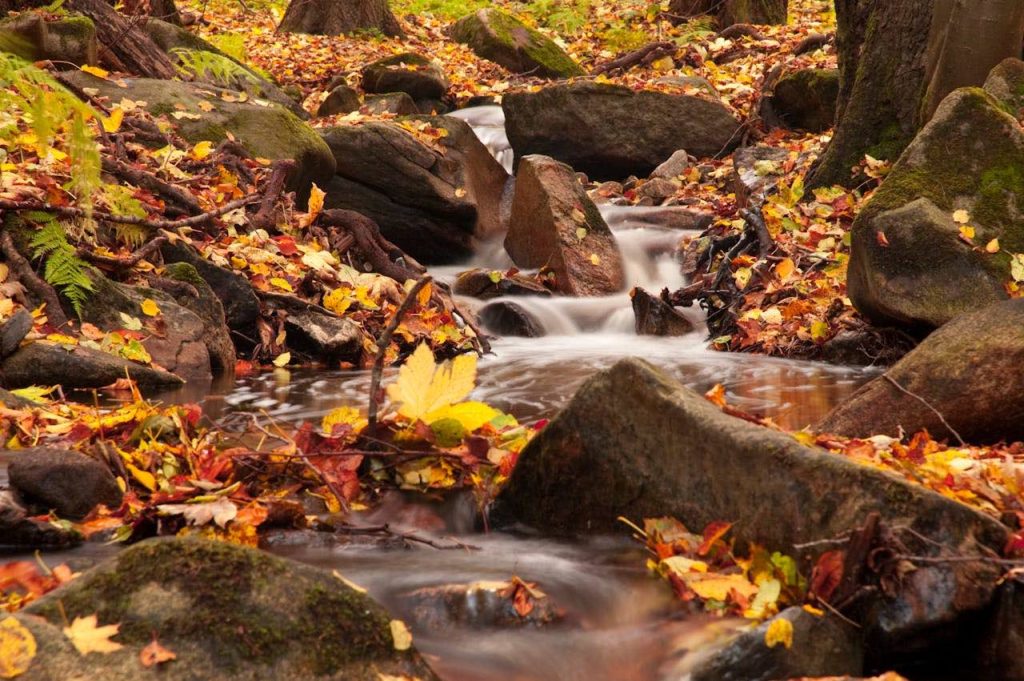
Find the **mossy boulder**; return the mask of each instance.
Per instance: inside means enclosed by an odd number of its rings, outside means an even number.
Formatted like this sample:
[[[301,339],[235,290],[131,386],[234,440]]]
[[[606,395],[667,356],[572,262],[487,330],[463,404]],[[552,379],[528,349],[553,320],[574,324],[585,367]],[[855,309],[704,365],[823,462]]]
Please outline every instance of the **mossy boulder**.
[[[324,100],[319,106],[317,112],[317,117],[324,117],[339,114],[346,114],[359,109],[362,104],[358,92],[353,88],[345,84],[339,84],[332,89]]]
[[[77,87],[96,89],[100,95],[116,102],[125,97],[147,102],[148,110],[155,115],[166,115],[181,136],[191,143],[207,140],[217,142],[225,140],[229,133],[254,156],[272,160],[292,158],[298,166],[289,183],[289,188],[298,192],[300,203],[306,200],[313,182],[324,188],[335,171],[334,158],[327,146],[314,130],[288,110],[264,100],[239,102],[237,92],[203,84],[151,79],[126,79],[116,82],[95,77],[87,73],[79,71],[68,74],[69,81]]]
[[[478,56],[498,64],[516,74],[522,73],[549,78],[565,78],[584,75],[583,69],[552,40],[540,32],[527,26],[514,16],[495,8],[484,8],[459,20],[453,27],[451,35],[457,41],[468,45]]]
[[[154,673],[140,665],[139,652],[155,638],[178,658],[161,666],[158,676],[170,680],[202,679],[211,680],[331,679],[339,681],[378,681],[387,675],[431,681],[437,678],[413,647],[397,651],[388,614],[371,599],[323,571],[237,545],[194,538],[151,539],[131,547],[33,604],[17,617],[36,635],[40,648],[27,673],[20,678],[29,681],[97,677],[110,681],[135,680]],[[101,624],[120,624],[116,639],[124,648],[106,655],[79,655],[60,631],[66,621],[95,614]]]
[[[982,88],[999,101],[1008,112],[1019,119],[1024,115],[1024,60],[1010,58],[1003,61],[992,70]]]
[[[819,432],[836,433],[853,437],[865,437],[877,434],[899,435],[899,431],[913,433],[926,429],[935,438],[952,439],[958,434],[969,442],[1024,441],[1024,403],[1006,397],[1024,394],[1024,378],[1019,370],[1024,362],[1024,299],[1013,299],[963,314],[933,333],[882,376],[868,383],[830,413],[816,428]],[[909,399],[906,390],[918,397]]]
[[[185,262],[177,262],[166,265],[165,277],[186,284],[191,288],[176,292],[171,296],[178,305],[192,312],[202,320],[204,327],[203,338],[209,354],[211,368],[218,373],[233,373],[236,357],[235,348],[228,328],[223,304],[208,282],[202,278],[194,266]]]
[[[856,308],[871,321],[883,325],[896,325],[925,331],[942,325],[959,314],[1007,297],[1004,286],[1011,281],[1011,254],[1024,252],[1024,131],[1016,119],[1006,113],[997,100],[979,88],[963,88],[946,97],[933,118],[908,147],[853,225],[847,290]],[[952,219],[956,210],[965,210],[975,232],[972,245],[960,238],[960,225]],[[991,254],[983,247],[996,238],[1001,250]]]
[[[702,95],[676,94],[653,90],[635,91],[627,87],[589,82],[555,84],[535,92],[518,92],[506,95],[502,101],[508,137],[517,160],[528,154],[548,155],[597,180],[619,180],[630,175],[645,177],[680,148],[697,157],[712,157],[730,151],[740,143],[739,120],[721,101]]]
[[[30,61],[51,60],[60,70],[79,66],[98,63],[98,47],[95,24],[88,17],[73,14],[51,21],[45,20],[42,15],[30,11],[0,21],[0,50],[11,52]]]
[[[362,72],[362,86],[365,92],[373,94],[404,92],[414,100],[436,100],[443,97],[449,86],[448,81],[440,67],[428,58],[414,53],[404,53],[378,60],[365,67]]]
[[[771,100],[772,107],[785,126],[793,129],[814,132],[822,132],[834,126],[839,92],[839,69],[820,69],[810,68],[794,71],[786,74],[776,83]]]

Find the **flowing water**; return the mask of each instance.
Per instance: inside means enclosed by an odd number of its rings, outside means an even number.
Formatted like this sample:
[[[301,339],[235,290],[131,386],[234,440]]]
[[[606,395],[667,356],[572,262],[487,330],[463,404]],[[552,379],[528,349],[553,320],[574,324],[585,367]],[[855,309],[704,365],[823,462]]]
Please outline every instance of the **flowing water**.
[[[334,570],[362,586],[397,615],[411,622],[417,645],[446,681],[513,681],[683,679],[693,656],[737,623],[680,617],[666,586],[646,573],[643,554],[624,526],[621,536],[575,542],[530,536],[475,533],[472,506],[459,498],[434,506],[396,496],[366,516],[365,521],[461,539],[481,550],[440,551],[427,548],[392,550],[359,545],[329,546],[301,539],[272,546],[272,551]],[[639,356],[654,363],[700,392],[718,383],[725,385],[731,402],[751,412],[767,415],[786,426],[798,428],[814,422],[871,376],[868,370],[709,351],[699,311],[687,311],[698,330],[679,339],[636,336],[628,293],[598,298],[515,298],[545,329],[543,338],[499,338],[479,364],[479,384],[473,395],[525,421],[553,416],[587,377],[626,356]],[[202,401],[207,414],[218,421],[240,412],[264,414],[283,422],[315,421],[339,405],[365,406],[369,377],[368,372],[282,370],[164,396],[174,400]],[[535,583],[567,614],[567,622],[546,628],[502,629],[465,625],[439,630],[417,624],[406,593],[423,587],[509,579],[514,575]],[[674,253],[685,232],[658,227],[658,209],[604,205],[600,208],[616,237],[625,262],[628,287],[639,285],[652,292],[683,285]],[[498,160],[511,169],[512,158],[499,107],[479,107],[454,114],[470,123]],[[458,272],[475,266],[502,270],[512,265],[499,242],[483,246],[473,261],[458,267],[435,268],[432,272],[439,280],[452,280]],[[51,559],[70,558],[80,566],[93,562],[110,549],[87,547]]]

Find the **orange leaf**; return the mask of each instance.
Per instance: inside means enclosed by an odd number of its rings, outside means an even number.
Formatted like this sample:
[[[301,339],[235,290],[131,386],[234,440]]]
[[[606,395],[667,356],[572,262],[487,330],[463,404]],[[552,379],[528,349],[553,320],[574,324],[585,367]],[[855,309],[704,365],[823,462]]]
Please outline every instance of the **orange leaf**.
[[[159,644],[155,636],[153,641],[143,648],[140,652],[140,661],[143,666],[147,668],[176,659],[176,654]]]

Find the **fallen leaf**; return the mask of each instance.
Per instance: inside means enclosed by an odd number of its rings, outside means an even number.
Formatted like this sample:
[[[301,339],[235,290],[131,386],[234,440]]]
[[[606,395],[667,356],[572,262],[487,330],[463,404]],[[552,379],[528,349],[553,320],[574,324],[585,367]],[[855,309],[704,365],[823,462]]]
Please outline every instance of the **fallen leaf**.
[[[107,79],[109,72],[99,67],[88,65],[84,65],[80,67],[80,70],[96,77],[103,79]]]
[[[212,521],[220,527],[224,527],[238,515],[238,507],[227,498],[221,497],[211,502],[188,504],[163,504],[156,506],[160,512],[170,515],[181,515],[193,525],[200,526],[208,524]]]
[[[792,623],[788,620],[781,617],[776,617],[768,626],[765,633],[765,643],[767,647],[773,648],[781,643],[787,649],[792,648],[794,631]]]
[[[412,645],[412,635],[405,623],[400,620],[394,619],[390,621],[390,627],[393,639],[395,651],[404,651],[410,649]]]
[[[398,413],[414,421],[463,400],[474,388],[476,376],[476,356],[469,354],[460,355],[453,360],[436,365],[432,352],[426,343],[421,343],[400,369],[398,380],[387,388],[387,396],[399,406]]]
[[[0,624],[0,678],[9,679],[17,677],[27,671],[35,656],[37,648],[35,639],[31,632],[13,617],[7,616]]]
[[[64,628],[63,632],[71,641],[80,654],[85,655],[93,652],[107,654],[122,649],[122,644],[109,639],[117,634],[119,629],[119,624],[99,626],[96,614],[83,617],[76,617],[70,626]]]
[[[953,218],[954,222],[962,225],[967,223],[971,220],[969,212],[963,209],[959,209],[953,212]]]
[[[176,659],[176,654],[159,644],[155,636],[152,641],[140,651],[140,661],[143,666],[148,668]]]
[[[156,302],[149,298],[145,298],[141,304],[141,311],[147,316],[153,317],[158,315],[162,312]]]
[[[288,365],[291,360],[291,356],[290,352],[284,352],[276,357],[272,362],[274,366],[279,367],[284,367]]]

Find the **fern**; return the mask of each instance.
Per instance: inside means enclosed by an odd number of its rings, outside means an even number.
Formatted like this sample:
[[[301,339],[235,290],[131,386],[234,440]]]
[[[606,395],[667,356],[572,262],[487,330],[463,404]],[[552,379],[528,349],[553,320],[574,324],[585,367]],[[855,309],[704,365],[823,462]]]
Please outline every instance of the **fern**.
[[[43,276],[48,283],[58,289],[68,299],[77,315],[81,316],[82,307],[94,288],[88,273],[89,265],[77,257],[76,249],[68,242],[64,226],[47,214],[31,214],[25,217],[37,219],[45,217],[32,239],[30,243],[35,258],[45,258],[45,263]]]
[[[246,90],[252,88],[255,93],[259,94],[261,87],[260,80],[247,69],[225,56],[212,52],[182,48],[175,48],[171,50],[178,61],[178,69],[181,74],[187,77],[208,82],[215,85]]]

